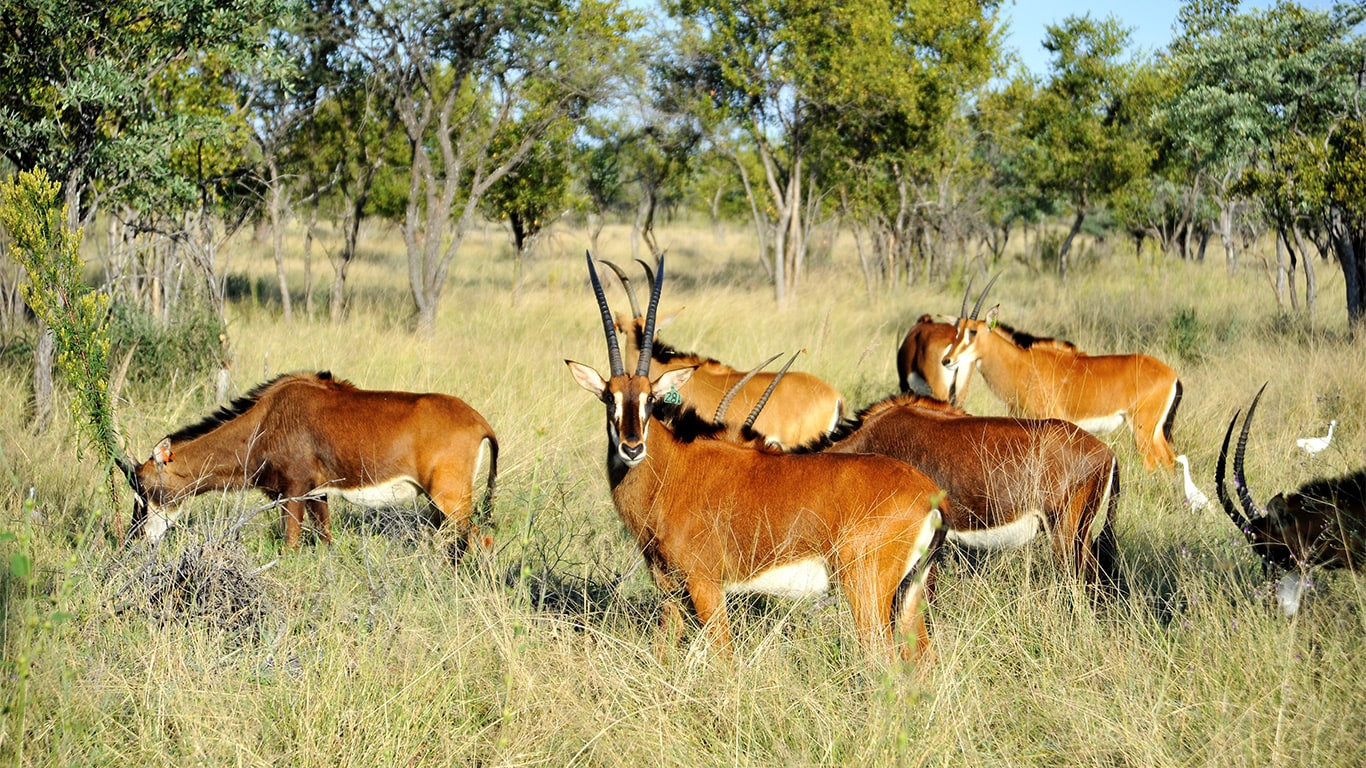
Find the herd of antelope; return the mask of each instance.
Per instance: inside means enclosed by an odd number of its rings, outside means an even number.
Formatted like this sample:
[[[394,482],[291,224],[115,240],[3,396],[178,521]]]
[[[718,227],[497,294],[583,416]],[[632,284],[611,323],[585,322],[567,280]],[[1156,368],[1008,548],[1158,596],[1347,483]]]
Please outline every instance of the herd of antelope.
[[[896,358],[901,391],[850,415],[838,390],[810,374],[743,372],[709,358],[678,352],[656,337],[665,263],[641,264],[651,292],[643,312],[627,272],[606,260],[628,297],[632,314],[612,315],[591,253],[586,266],[603,324],[609,364],[606,378],[589,365],[565,360],[574,380],[603,403],[607,438],[605,461],[611,497],[664,599],[664,637],[678,640],[681,600],[685,595],[713,644],[723,652],[731,643],[724,596],[746,591],[798,598],[840,587],[865,648],[917,659],[928,650],[927,613],[939,550],[947,544],[973,549],[1019,548],[1044,533],[1060,565],[1101,598],[1122,589],[1114,522],[1121,477],[1115,452],[1097,437],[1127,424],[1146,470],[1170,469],[1177,460],[1171,437],[1183,386],[1172,367],[1145,355],[1088,355],[1069,342],[1034,337],[999,322],[999,306],[980,316],[989,282],[969,313],[970,284],[957,317],[923,315],[908,332]],[[306,511],[321,541],[330,541],[329,496],[376,508],[425,496],[435,510],[434,521],[455,526],[448,554],[455,563],[471,545],[486,547],[497,475],[498,441],[487,420],[459,398],[441,394],[362,390],[326,373],[280,375],[201,421],[161,439],[145,462],[120,461],[135,498],[130,534],[157,541],[174,521],[177,504],[210,490],[257,488],[279,504],[286,546],[297,548]],[[1280,584],[1281,606],[1294,612],[1308,567],[1356,569],[1366,550],[1366,472],[1312,483],[1257,507],[1243,475],[1244,452],[1260,392],[1248,408],[1233,461],[1238,510],[1224,488],[1229,444],[1239,413],[1227,427],[1215,477],[1220,503]],[[974,370],[1006,406],[1009,417],[974,416],[962,409]]]

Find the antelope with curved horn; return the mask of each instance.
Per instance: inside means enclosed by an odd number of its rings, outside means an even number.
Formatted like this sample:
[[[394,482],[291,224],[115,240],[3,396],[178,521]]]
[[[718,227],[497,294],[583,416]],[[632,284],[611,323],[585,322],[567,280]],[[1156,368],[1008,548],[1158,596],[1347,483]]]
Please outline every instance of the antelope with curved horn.
[[[930,396],[954,405],[965,402],[972,372],[972,366],[965,366],[953,371],[945,368],[942,362],[956,335],[955,316],[923,314],[905,335],[897,354],[898,382],[902,393]]]
[[[949,494],[949,512],[945,519],[947,540],[968,548],[992,550],[1021,547],[1033,540],[1041,529],[1049,536],[1057,561],[1087,584],[1117,587],[1114,523],[1119,487],[1119,466],[1110,447],[1072,423],[1060,420],[1025,420],[1007,417],[975,417],[942,401],[914,395],[895,395],[867,407],[830,436],[800,450],[830,453],[872,453],[896,458],[921,470]]]
[[[716,360],[678,351],[655,338],[645,336],[645,325],[630,279],[622,269],[608,261],[601,261],[618,275],[633,308],[630,321],[618,314],[615,325],[625,339],[625,354],[628,359],[645,349],[650,352],[650,376],[657,376],[665,372],[685,368],[695,368],[691,379],[677,388],[684,402],[703,413],[713,412],[725,395],[745,374]],[[753,427],[775,446],[794,446],[814,439],[834,429],[844,415],[844,401],[838,390],[814,375],[793,371],[782,378],[783,387],[775,392]],[[733,396],[737,409],[751,409],[763,392],[777,377],[771,373],[759,373],[738,389]],[[648,277],[655,282],[648,265],[642,263]]]
[[[1095,434],[1107,434],[1128,421],[1146,469],[1173,466],[1176,454],[1171,445],[1171,431],[1183,388],[1175,371],[1155,358],[1139,354],[1091,356],[1081,352],[1069,343],[1031,337],[998,322],[999,305],[991,309],[984,320],[977,319],[990,282],[978,299],[971,316],[959,317],[953,342],[943,359],[943,366],[951,371],[976,365],[990,389],[1004,402],[1013,415],[1035,418],[1058,418],[1070,421]]]
[[[844,591],[865,649],[889,648],[900,637],[902,657],[919,656],[929,648],[924,608],[931,585],[934,552],[942,538],[943,493],[922,473],[901,462],[879,456],[788,455],[701,437],[689,440],[675,433],[674,417],[695,412],[681,408],[677,390],[695,373],[692,367],[669,370],[650,377],[654,319],[664,275],[664,259],[660,257],[644,322],[643,344],[634,373],[626,372],[602,287],[590,254],[587,262],[607,341],[611,375],[607,380],[589,366],[565,360],[577,382],[605,405],[608,441],[606,463],[614,506],[636,541],[665,600],[663,627],[674,634],[679,626],[679,598],[685,592],[713,643],[725,652],[731,642],[724,595],[729,592],[752,591],[796,597],[825,592],[834,578]]]
[[[471,542],[487,543],[473,526],[475,485],[485,485],[480,516],[489,515],[496,486],[498,442],[486,419],[459,398],[442,394],[363,390],[323,372],[286,374],[257,386],[250,393],[198,423],[175,432],[158,443],[149,459],[137,466],[131,458],[119,463],[134,492],[135,504],[129,538],[144,534],[155,543],[174,522],[176,506],[192,496],[218,490],[259,488],[280,503],[286,545],[297,549],[305,510],[322,540],[331,542],[328,496],[336,495],[362,506],[378,507],[410,501],[423,493],[460,534],[448,551],[454,562]]]
[[[1303,583],[1303,572],[1310,568],[1361,570],[1366,561],[1366,469],[1340,478],[1315,480],[1290,493],[1277,494],[1262,508],[1254,501],[1244,474],[1245,451],[1252,420],[1259,400],[1266,387],[1265,383],[1250,404],[1240,432],[1234,459],[1234,484],[1242,509],[1236,509],[1225,488],[1226,460],[1230,439],[1240,414],[1236,413],[1230,421],[1222,444],[1215,475],[1216,493],[1226,513],[1242,531],[1254,550],[1271,570],[1285,571],[1277,594],[1282,608],[1290,616],[1297,611]]]

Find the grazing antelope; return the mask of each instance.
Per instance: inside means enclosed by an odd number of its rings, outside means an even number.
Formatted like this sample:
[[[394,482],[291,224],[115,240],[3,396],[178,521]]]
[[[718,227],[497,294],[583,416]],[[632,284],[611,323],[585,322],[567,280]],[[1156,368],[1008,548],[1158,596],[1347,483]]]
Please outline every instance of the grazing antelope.
[[[1049,536],[1058,561],[1089,585],[1116,586],[1115,562],[1117,551],[1113,525],[1119,487],[1118,463],[1107,445],[1073,424],[1060,420],[1024,420],[1006,417],[976,417],[939,400],[912,395],[898,395],[870,405],[828,437],[801,450],[834,453],[874,453],[899,459],[922,471],[948,493],[947,539],[967,548],[992,549],[1023,547],[1043,529]]]
[[[956,405],[965,402],[972,371],[972,366],[962,366],[953,372],[943,366],[943,360],[956,335],[955,317],[925,314],[921,316],[907,333],[898,351],[897,360],[898,380],[902,394],[926,395]]]
[[[481,514],[490,513],[496,483],[498,444],[492,428],[482,416],[459,398],[442,394],[363,390],[324,372],[285,374],[265,383],[200,422],[171,434],[156,445],[150,458],[137,467],[130,458],[120,463],[136,496],[130,537],[142,534],[157,542],[175,520],[175,507],[188,498],[208,491],[257,488],[281,503],[286,545],[297,549],[305,508],[323,541],[331,541],[328,496],[336,494],[353,503],[373,507],[409,502],[423,492],[460,534],[449,550],[453,562],[477,535],[471,524],[476,483],[485,483]]]
[[[1234,458],[1234,485],[1243,510],[1236,509],[1225,488],[1226,458],[1230,439],[1239,414],[1231,419],[1222,444],[1215,475],[1216,493],[1226,513],[1242,531],[1254,550],[1273,571],[1285,571],[1277,594],[1282,608],[1290,616],[1296,612],[1305,569],[1313,568],[1361,570],[1366,561],[1366,469],[1340,478],[1315,480],[1288,494],[1276,494],[1263,509],[1255,503],[1244,475],[1245,449],[1254,413],[1266,385],[1262,386],[1250,405],[1240,433]]]
[[[663,627],[675,637],[679,622],[679,599],[685,591],[714,644],[724,651],[731,641],[724,599],[727,592],[750,591],[798,597],[826,592],[833,577],[845,592],[865,649],[888,648],[897,636],[913,637],[916,658],[929,648],[924,612],[945,505],[941,491],[922,473],[887,457],[828,454],[788,455],[701,437],[690,439],[675,433],[679,402],[678,391],[695,372],[691,367],[671,369],[649,377],[655,313],[664,276],[664,259],[658,260],[635,373],[626,373],[608,305],[590,254],[587,263],[607,339],[611,376],[607,380],[591,367],[566,359],[575,380],[605,404],[608,441],[606,464],[615,507],[639,547],[665,600]],[[912,657],[912,647],[902,640],[902,657]]]
[[[1171,444],[1171,431],[1183,387],[1174,370],[1155,358],[1138,354],[1092,356],[1081,352],[1069,343],[1032,337],[998,322],[999,306],[991,308],[984,320],[976,319],[990,284],[979,297],[972,315],[958,318],[955,337],[942,362],[951,371],[976,365],[990,389],[1004,402],[1013,415],[1035,418],[1060,418],[1074,423],[1094,434],[1107,434],[1128,421],[1146,469],[1174,466],[1175,454]]]
[[[678,351],[654,337],[645,345],[645,325],[634,290],[626,273],[611,262],[602,261],[617,274],[627,293],[632,309],[632,318],[628,321],[624,315],[618,315],[615,326],[625,338],[625,355],[629,360],[643,349],[650,352],[650,376],[656,377],[664,372],[684,368],[695,368],[691,379],[677,388],[684,402],[703,413],[713,412],[723,397],[746,374],[716,360]],[[812,440],[833,430],[844,416],[844,401],[838,390],[816,376],[801,372],[791,372],[782,377],[783,386],[775,392],[752,427],[776,447],[795,446]],[[775,380],[776,374],[759,373],[737,391],[734,397],[737,410],[751,409],[767,386]],[[653,279],[646,265],[647,278]]]

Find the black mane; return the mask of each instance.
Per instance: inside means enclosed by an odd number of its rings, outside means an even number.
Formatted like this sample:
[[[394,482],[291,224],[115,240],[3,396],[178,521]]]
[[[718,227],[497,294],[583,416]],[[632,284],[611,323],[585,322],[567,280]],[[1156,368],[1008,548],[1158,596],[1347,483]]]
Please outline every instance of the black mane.
[[[662,400],[656,400],[652,408],[652,415],[671,431],[680,442],[689,443],[701,439],[721,439],[726,429],[726,424],[713,422],[700,414],[691,406],[668,403]]]
[[[279,375],[256,386],[246,394],[235,399],[198,422],[183,428],[167,436],[167,440],[174,444],[195,439],[240,416],[257,403],[264,394],[285,379],[314,378],[321,381],[333,381],[331,372],[326,370],[315,373],[288,373]]]
[[[1013,342],[1022,349],[1027,350],[1037,344],[1050,343],[1063,346],[1074,351],[1077,349],[1074,343],[1049,337],[1039,337],[1017,329],[1007,324],[998,322],[997,327],[1011,337]]]
[[[968,415],[965,411],[950,404],[932,397],[908,393],[895,393],[865,406],[852,416],[842,419],[832,431],[790,450],[793,453],[813,453],[825,450],[861,429],[866,419],[872,415],[886,409],[900,407],[913,407],[954,416],[964,416]]]
[[[683,352],[663,341],[656,335],[651,348],[651,356],[654,361],[661,363],[667,363],[682,358],[700,365],[708,363],[720,364],[718,360],[702,356],[692,352]],[[644,329],[638,324],[633,324],[634,332],[638,348],[643,346]]]

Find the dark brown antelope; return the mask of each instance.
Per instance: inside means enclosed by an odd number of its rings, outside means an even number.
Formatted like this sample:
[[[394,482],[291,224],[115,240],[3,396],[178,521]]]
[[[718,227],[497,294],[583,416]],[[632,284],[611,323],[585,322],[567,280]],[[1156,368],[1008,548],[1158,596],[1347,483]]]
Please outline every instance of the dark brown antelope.
[[[692,367],[667,370],[650,379],[654,319],[664,275],[663,257],[657,264],[636,370],[627,374],[601,284],[590,256],[587,263],[607,339],[611,376],[606,380],[590,366],[566,360],[575,380],[604,403],[608,439],[606,465],[615,508],[636,541],[665,600],[663,623],[667,636],[677,637],[680,598],[685,591],[713,643],[724,652],[731,641],[724,596],[727,592],[752,591],[795,597],[825,592],[834,578],[844,591],[865,648],[887,649],[900,638],[903,657],[920,656],[929,646],[924,613],[945,504],[940,490],[921,472],[887,457],[828,454],[788,455],[707,438],[685,439],[675,433],[669,417],[678,412],[678,391],[695,372]]]
[[[1107,445],[1073,424],[1059,420],[1026,420],[1004,417],[975,417],[940,400],[899,394],[869,406],[827,438],[802,450],[821,450],[827,453],[874,453],[899,459],[921,470],[948,493],[950,507],[945,519],[947,539],[967,548],[996,549],[1021,547],[1035,538],[1041,528],[1049,536],[1057,561],[1089,585],[1116,586],[1115,564],[1117,552],[1113,526],[1119,482],[1118,463]]]
[[[965,402],[973,370],[971,366],[961,366],[953,372],[943,366],[943,360],[956,335],[955,317],[925,314],[920,317],[905,336],[897,354],[898,381],[902,393],[929,396],[956,405]]]
[[[1240,433],[1234,458],[1234,484],[1242,509],[1236,509],[1225,487],[1227,450],[1239,413],[1231,419],[1222,444],[1215,475],[1216,492],[1221,505],[1271,571],[1284,572],[1277,595],[1282,609],[1291,616],[1297,611],[1305,572],[1312,568],[1360,570],[1366,561],[1366,469],[1340,478],[1315,480],[1290,493],[1276,494],[1263,508],[1257,505],[1244,475],[1245,450],[1254,413],[1266,385],[1262,386],[1250,405]]]
[[[654,337],[648,345],[644,343],[644,323],[630,279],[623,270],[609,262],[602,261],[618,275],[627,293],[632,309],[631,319],[618,315],[615,325],[625,339],[625,357],[630,360],[643,349],[651,351],[650,376],[656,377],[667,371],[688,368],[695,368],[691,379],[677,388],[684,402],[701,413],[712,413],[729,390],[746,374],[716,360],[678,351]],[[753,427],[775,446],[795,446],[812,440],[832,430],[844,416],[844,401],[838,390],[816,376],[801,372],[791,372],[782,377],[782,387],[775,391]],[[733,397],[737,412],[750,411],[777,374],[760,372],[740,388]]]
[[[129,458],[122,466],[136,497],[130,536],[144,534],[155,543],[174,521],[178,504],[203,492],[231,489],[260,489],[280,503],[286,545],[297,549],[305,509],[322,540],[331,541],[328,496],[334,494],[356,504],[373,507],[409,502],[424,493],[459,534],[450,551],[453,561],[476,536],[472,523],[475,484],[485,484],[481,513],[489,514],[496,483],[498,443],[488,421],[459,398],[442,394],[363,390],[323,372],[286,374],[262,384],[226,408],[161,440],[139,467]]]
[[[1155,358],[1138,354],[1090,356],[1068,343],[1028,336],[998,322],[999,307],[993,307],[982,321],[977,317],[989,286],[979,297],[971,316],[959,317],[955,337],[943,360],[943,366],[952,371],[975,365],[994,394],[1002,400],[1013,415],[1034,418],[1058,418],[1075,423],[1093,434],[1108,434],[1128,421],[1146,469],[1173,466],[1176,454],[1171,445],[1171,431],[1183,387],[1174,370]]]

